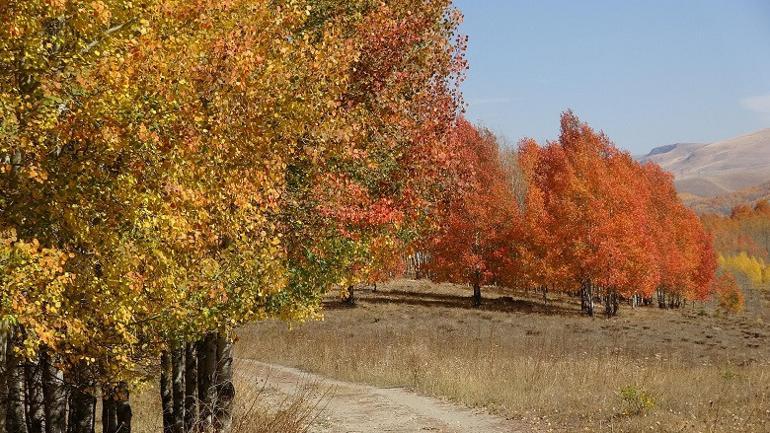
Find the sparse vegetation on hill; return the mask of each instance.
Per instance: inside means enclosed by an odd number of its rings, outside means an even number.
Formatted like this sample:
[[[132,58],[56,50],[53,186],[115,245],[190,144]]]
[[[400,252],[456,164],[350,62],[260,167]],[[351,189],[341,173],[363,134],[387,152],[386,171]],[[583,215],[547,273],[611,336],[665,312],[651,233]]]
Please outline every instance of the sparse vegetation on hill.
[[[751,187],[740,191],[712,198],[702,197],[686,193],[679,193],[684,203],[700,214],[712,214],[729,215],[732,209],[738,205],[753,204],[763,200],[770,200],[770,183],[765,183],[760,185]]]
[[[653,162],[675,175],[677,187],[680,191],[706,198],[722,196],[752,188],[770,181],[770,129],[764,129],[725,140],[706,144],[685,143],[657,148],[641,160]]]

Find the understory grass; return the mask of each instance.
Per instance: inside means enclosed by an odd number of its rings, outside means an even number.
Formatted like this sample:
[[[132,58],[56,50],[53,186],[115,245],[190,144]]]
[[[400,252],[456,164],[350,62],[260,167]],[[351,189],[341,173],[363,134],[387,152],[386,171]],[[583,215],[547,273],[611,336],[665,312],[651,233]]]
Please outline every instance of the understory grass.
[[[330,300],[325,320],[290,328],[279,322],[256,323],[241,330],[237,355],[297,367],[340,379],[383,386],[399,386],[502,414],[537,431],[678,432],[770,432],[770,363],[767,326],[760,316],[727,316],[702,304],[691,305],[680,311],[663,311],[655,308],[623,309],[618,319],[582,318],[566,299],[551,299],[549,308],[537,303],[541,300],[522,296],[489,296],[482,310],[470,309],[466,291],[459,287],[401,280],[382,287],[375,293],[360,293],[357,308],[341,308],[338,301]]]
[[[316,419],[320,415],[323,398],[313,387],[300,387],[296,394],[278,399],[267,395],[269,384],[261,383],[255,378],[251,378],[246,375],[237,375],[235,379],[236,395],[231,433],[308,433]],[[163,433],[161,402],[158,387],[148,386],[141,392],[132,397],[132,408],[133,412],[132,429],[135,433]]]

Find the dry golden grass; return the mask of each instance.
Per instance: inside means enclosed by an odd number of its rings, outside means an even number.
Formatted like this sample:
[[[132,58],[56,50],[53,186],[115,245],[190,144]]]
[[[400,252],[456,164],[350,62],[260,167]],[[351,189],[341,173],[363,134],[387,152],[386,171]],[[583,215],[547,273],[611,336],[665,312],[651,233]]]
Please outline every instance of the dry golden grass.
[[[326,320],[288,329],[284,323],[268,322],[248,326],[241,331],[236,355],[302,368],[336,378],[385,386],[405,386],[421,392],[488,409],[532,424],[536,431],[566,431],[755,432],[770,431],[765,422],[770,416],[770,348],[767,344],[770,332],[763,314],[750,312],[736,317],[722,315],[708,306],[692,305],[680,311],[662,311],[655,308],[621,309],[621,317],[610,319],[580,317],[573,300],[551,299],[549,307],[523,293],[506,299],[490,293],[483,309],[473,310],[463,287],[399,280],[381,287],[376,293],[360,292],[358,308],[341,308],[339,301],[329,300]]]
[[[300,387],[295,395],[278,400],[272,396],[268,396],[266,390],[269,384],[254,378],[238,375],[235,382],[237,392],[231,433],[307,433],[320,413],[324,397],[314,386]],[[132,407],[134,415],[132,422],[133,432],[138,433],[159,433],[163,431],[161,403],[157,387],[150,387],[132,397]]]

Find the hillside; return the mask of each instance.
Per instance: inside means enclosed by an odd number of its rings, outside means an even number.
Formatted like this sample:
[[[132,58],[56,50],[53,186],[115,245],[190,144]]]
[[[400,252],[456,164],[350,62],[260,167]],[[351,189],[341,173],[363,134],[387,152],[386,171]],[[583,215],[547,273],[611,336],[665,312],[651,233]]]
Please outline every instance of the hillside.
[[[714,197],[703,197],[692,194],[685,193],[681,193],[680,196],[687,205],[699,213],[714,213],[726,215],[737,205],[755,203],[760,200],[766,199],[770,199],[770,182],[769,182],[734,192]]]
[[[652,161],[674,174],[678,190],[690,201],[694,201],[734,194],[743,195],[742,191],[754,188],[770,181],[770,128],[726,140],[707,144],[691,143],[682,143],[658,147],[640,159],[644,161]]]

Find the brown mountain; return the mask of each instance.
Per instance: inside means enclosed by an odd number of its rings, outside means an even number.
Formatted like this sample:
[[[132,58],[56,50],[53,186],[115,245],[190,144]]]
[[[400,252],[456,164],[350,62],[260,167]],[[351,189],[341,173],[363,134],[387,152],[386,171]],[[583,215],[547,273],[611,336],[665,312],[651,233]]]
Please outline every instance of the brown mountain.
[[[741,196],[747,190],[766,189],[759,186],[770,182],[770,128],[730,139],[708,144],[682,143],[655,148],[647,155],[641,158],[642,161],[653,161],[674,174],[677,188],[686,199],[708,199],[730,195]],[[750,197],[755,194],[745,194]]]

